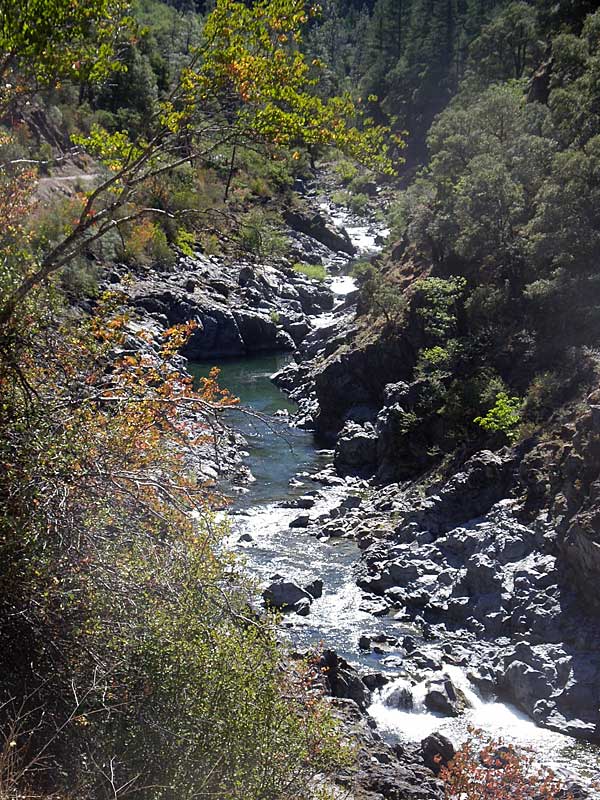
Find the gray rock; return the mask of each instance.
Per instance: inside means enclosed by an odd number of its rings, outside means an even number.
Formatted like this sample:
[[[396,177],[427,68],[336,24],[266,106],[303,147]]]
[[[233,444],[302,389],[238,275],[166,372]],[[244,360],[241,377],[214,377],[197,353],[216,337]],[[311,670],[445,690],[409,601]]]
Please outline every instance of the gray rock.
[[[291,210],[284,211],[284,219],[291,228],[306,234],[320,242],[332,250],[344,252],[351,256],[355,255],[356,249],[345,230],[338,232],[327,226],[326,222],[320,214],[315,214],[311,216]]]
[[[310,603],[313,600],[309,593],[293,582],[282,578],[280,578],[269,585],[263,592],[263,599],[268,607],[284,610],[295,606],[300,600],[305,599]]]
[[[465,709],[465,701],[461,694],[457,691],[452,682],[447,676],[442,676],[438,679],[429,679],[427,686],[427,692],[425,698],[425,704],[430,710],[438,712],[448,716],[457,716]]]
[[[311,583],[304,587],[305,591],[309,593],[313,599],[317,599],[322,597],[323,591],[323,581],[320,579],[314,579]]]
[[[386,695],[385,703],[388,707],[403,710],[413,710],[414,702],[412,691],[410,687],[406,685],[399,685]]]
[[[354,422],[347,422],[344,427],[337,441],[334,458],[335,467],[341,474],[372,473],[376,467],[377,459],[377,433],[371,424],[360,425]]]
[[[292,607],[296,614],[300,616],[309,616],[311,604],[310,600],[304,597],[297,601]]]
[[[296,507],[303,509],[310,509],[315,506],[316,501],[314,497],[309,495],[304,495],[297,498],[295,502]]]
[[[318,664],[325,679],[327,689],[333,697],[352,699],[363,711],[369,705],[371,695],[367,687],[354,668],[334,651],[325,649]]]
[[[375,672],[371,673],[368,673],[362,676],[362,679],[369,691],[373,692],[382,688],[389,683],[389,678],[381,672]]]
[[[425,764],[437,776],[442,768],[447,766],[450,761],[454,758],[455,753],[455,749],[451,741],[441,733],[435,732],[421,741],[421,753]]]
[[[289,524],[289,528],[307,528],[310,522],[311,518],[309,514],[302,514],[293,519]]]

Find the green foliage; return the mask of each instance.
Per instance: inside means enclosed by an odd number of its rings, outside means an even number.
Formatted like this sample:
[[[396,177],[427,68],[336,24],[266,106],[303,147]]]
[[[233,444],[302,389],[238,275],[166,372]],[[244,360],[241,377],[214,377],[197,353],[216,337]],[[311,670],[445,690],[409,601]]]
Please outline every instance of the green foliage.
[[[369,263],[359,263],[354,266],[353,273],[357,280],[361,294],[361,300],[367,311],[376,316],[382,315],[386,323],[393,328],[400,326],[404,320],[407,307],[407,300],[398,286],[388,280],[376,266]]]
[[[415,283],[415,300],[417,313],[423,322],[425,332],[432,341],[444,341],[455,332],[457,322],[456,307],[466,288],[466,279],[460,276],[446,279],[434,277],[422,279]]]
[[[535,8],[528,3],[519,1],[510,3],[497,14],[483,30],[471,45],[470,50],[471,62],[479,75],[490,83],[522,78],[526,71],[537,68],[544,54],[544,43],[540,33],[538,17]]]
[[[510,397],[506,392],[501,392],[497,394],[495,404],[490,408],[485,416],[479,416],[474,419],[475,423],[485,430],[492,433],[501,433],[505,435],[508,440],[512,442],[516,439],[521,418],[521,412],[523,401],[518,397],[514,396]]]
[[[52,85],[65,78],[95,81],[105,78],[111,71],[121,68],[121,62],[117,59],[116,46],[119,38],[131,29],[131,20],[126,15],[129,4],[124,0],[90,0],[84,3],[74,3],[69,0],[31,0],[25,4],[15,0],[5,0],[0,7],[0,71],[4,85],[0,99],[6,101],[14,91],[26,91],[26,80],[40,81]],[[6,80],[10,75],[16,86]]]
[[[324,281],[327,276],[326,270],[324,266],[316,264],[316,265],[304,263],[295,263],[293,266],[293,270],[314,280],[320,281]]]
[[[358,175],[358,168],[354,162],[346,160],[339,160],[334,166],[334,171],[340,183],[345,186],[351,183]]]
[[[363,96],[376,95],[380,101],[371,101],[372,105],[388,115],[397,126],[409,130],[409,151],[413,160],[425,159],[424,137],[436,114],[444,108],[467,69],[469,44],[496,9],[504,3],[481,0],[465,3],[454,0],[444,3],[428,3],[423,0],[376,0],[361,41],[355,48],[360,61],[361,82],[360,87]]]
[[[288,247],[287,241],[281,230],[277,227],[273,219],[257,208],[249,212],[244,216],[239,233],[239,244],[244,251],[262,259],[269,259],[284,255]]]
[[[369,197],[365,194],[357,194],[351,193],[348,199],[348,206],[351,211],[359,216],[363,216],[367,214],[369,209]]]

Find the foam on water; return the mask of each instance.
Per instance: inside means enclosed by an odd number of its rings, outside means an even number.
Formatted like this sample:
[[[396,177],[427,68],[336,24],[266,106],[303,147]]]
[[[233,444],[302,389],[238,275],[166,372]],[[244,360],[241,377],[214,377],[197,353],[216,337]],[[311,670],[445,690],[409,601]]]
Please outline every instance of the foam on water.
[[[375,720],[381,732],[388,737],[411,742],[419,742],[434,732],[442,733],[458,746],[471,735],[469,729],[475,729],[492,738],[532,751],[540,764],[566,776],[574,774],[596,782],[600,777],[600,762],[598,748],[572,739],[560,733],[537,727],[533,721],[514,706],[494,700],[485,702],[475,690],[462,669],[453,665],[444,665],[444,672],[463,694],[469,707],[458,717],[446,717],[427,709],[424,701],[427,689],[427,680],[414,685],[406,678],[397,678],[375,694],[369,713]],[[398,691],[411,692],[413,700],[412,708],[395,708],[394,699]]]

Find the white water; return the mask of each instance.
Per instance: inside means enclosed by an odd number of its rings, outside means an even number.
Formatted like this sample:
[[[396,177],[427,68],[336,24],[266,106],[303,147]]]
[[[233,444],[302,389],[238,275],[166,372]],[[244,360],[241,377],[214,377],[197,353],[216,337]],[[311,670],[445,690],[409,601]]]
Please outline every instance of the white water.
[[[295,646],[301,648],[323,644],[336,650],[350,661],[375,671],[384,668],[376,654],[360,652],[357,645],[360,634],[371,631],[385,631],[397,636],[402,633],[402,623],[390,618],[377,619],[360,609],[362,595],[355,583],[352,567],[358,558],[358,549],[353,542],[345,540],[319,541],[304,530],[290,529],[289,524],[302,510],[281,508],[279,501],[319,487],[304,478],[302,487],[290,488],[287,483],[297,469],[313,470],[323,464],[311,448],[309,435],[299,431],[293,432],[295,453],[289,452],[275,433],[260,429],[250,436],[251,466],[258,480],[231,518],[233,532],[230,544],[245,556],[248,568],[263,587],[276,572],[303,586],[317,577],[324,580],[324,596],[313,603],[309,617],[288,616],[284,619],[288,635]],[[425,707],[426,681],[413,685],[405,678],[397,678],[376,695],[369,710],[381,733],[389,738],[418,742],[435,731],[445,734],[456,746],[467,738],[469,725],[480,729],[489,736],[533,749],[542,763],[561,769],[568,767],[577,775],[598,778],[600,761],[598,748],[538,727],[527,717],[512,706],[497,702],[484,702],[473,689],[462,669],[446,664],[444,671],[467,698],[470,706],[461,717],[449,718],[431,712]],[[374,231],[369,225],[357,226],[348,223],[348,215],[343,211],[333,211],[338,223],[344,225],[359,250],[359,257],[377,251],[376,237],[385,231]],[[322,315],[314,320],[315,327],[330,324],[345,297],[357,287],[352,276],[342,274],[331,278],[330,285],[338,301],[333,313]],[[337,487],[325,488],[310,514],[314,519],[338,503],[341,495]],[[390,707],[389,701],[393,691],[411,690],[412,710]],[[253,389],[262,394],[272,389],[266,373],[256,374]],[[254,406],[256,402],[246,386],[235,393]],[[251,543],[237,543],[243,533],[251,534]],[[241,371],[249,371],[247,361]]]
[[[457,747],[470,736],[469,728],[479,731],[495,740],[513,744],[520,748],[533,751],[540,764],[566,776],[573,773],[595,782],[600,778],[600,763],[598,749],[592,745],[578,742],[567,736],[536,726],[532,720],[512,705],[493,700],[485,702],[475,690],[462,669],[453,665],[445,665],[443,671],[451,680],[454,686],[462,692],[469,706],[461,716],[454,718],[441,715],[427,709],[424,701],[427,689],[426,680],[413,685],[405,678],[398,678],[376,693],[369,711],[382,734],[407,741],[419,742],[434,732],[444,733]],[[399,690],[411,692],[413,699],[413,709],[394,708],[394,699]]]

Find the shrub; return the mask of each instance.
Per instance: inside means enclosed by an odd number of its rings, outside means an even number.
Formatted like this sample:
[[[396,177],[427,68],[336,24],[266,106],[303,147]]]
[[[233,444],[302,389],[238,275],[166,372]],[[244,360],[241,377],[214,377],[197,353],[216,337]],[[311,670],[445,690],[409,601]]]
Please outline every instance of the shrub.
[[[26,319],[14,318],[18,372],[10,359],[0,358],[3,401],[0,411],[0,459],[6,467],[0,477],[0,611],[5,622],[0,631],[0,728],[18,733],[8,761],[0,749],[0,786],[4,797],[39,795],[93,797],[115,796],[122,787],[141,796],[185,800],[204,795],[242,800],[308,797],[314,776],[330,772],[338,761],[341,745],[325,703],[310,688],[314,679],[307,666],[286,664],[278,646],[275,625],[248,609],[250,589],[222,544],[223,528],[208,511],[214,499],[189,471],[190,448],[207,439],[219,408],[231,405],[231,398],[219,389],[214,373],[196,393],[172,360],[194,327],[185,325],[167,331],[159,348],[138,350],[124,333],[127,321],[114,297],[101,297],[94,317],[56,323],[50,312],[53,296],[42,289],[29,303]],[[182,408],[194,408],[193,435],[185,423]]]
[[[373,182],[372,178],[364,175],[359,175],[351,181],[348,187],[349,191],[355,194],[368,194],[371,189]]]
[[[358,263],[353,269],[353,274],[357,279],[361,292],[361,297],[368,311],[373,314],[381,314],[389,325],[399,325],[402,321],[407,309],[407,301],[399,286],[389,281],[374,265],[367,263]]]
[[[280,230],[278,230],[268,216],[258,209],[255,209],[246,214],[240,228],[239,237],[239,244],[244,251],[263,259],[273,258],[283,255],[287,249],[287,240]]]
[[[366,215],[369,207],[369,197],[365,194],[360,193],[358,194],[351,194],[348,200],[348,206],[352,212],[360,216]]]
[[[124,257],[128,263],[139,264],[145,266],[155,262],[164,265],[170,265],[174,263],[176,258],[174,252],[170,247],[165,232],[149,218],[142,218],[131,225],[125,237]]]
[[[497,394],[495,404],[489,410],[485,416],[479,416],[474,419],[475,423],[488,432],[498,432],[504,434],[509,441],[515,441],[517,434],[517,429],[521,420],[521,410],[524,402],[518,397],[509,397],[506,392],[501,392]]]
[[[338,179],[342,185],[349,185],[358,175],[358,168],[353,162],[346,160],[341,160],[335,165],[334,170]]]
[[[464,277],[456,276],[447,279],[443,278],[431,277],[419,280],[414,284],[417,314],[422,318],[426,334],[435,342],[443,341],[455,331],[457,319],[456,314],[456,306],[466,287],[466,281]]]
[[[448,800],[509,800],[513,798],[523,800],[572,800],[572,795],[565,793],[561,782],[552,771],[539,767],[530,753],[517,751],[512,745],[505,745],[500,741],[483,739],[479,731],[471,731],[471,737],[458,751],[449,765],[440,771],[440,778],[445,782],[445,795]]]
[[[342,206],[346,207],[348,205],[349,197],[348,192],[342,191],[338,191],[331,194],[331,200],[334,205]]]
[[[76,259],[61,270],[60,276],[61,285],[66,294],[71,297],[78,298],[85,297],[89,298],[94,297],[98,294],[98,280],[100,276],[100,270],[95,264],[91,263],[84,259]]]
[[[293,265],[294,272],[295,271],[302,274],[314,280],[320,281],[324,281],[327,276],[327,273],[325,267],[321,265],[316,265],[304,263],[297,263]]]

